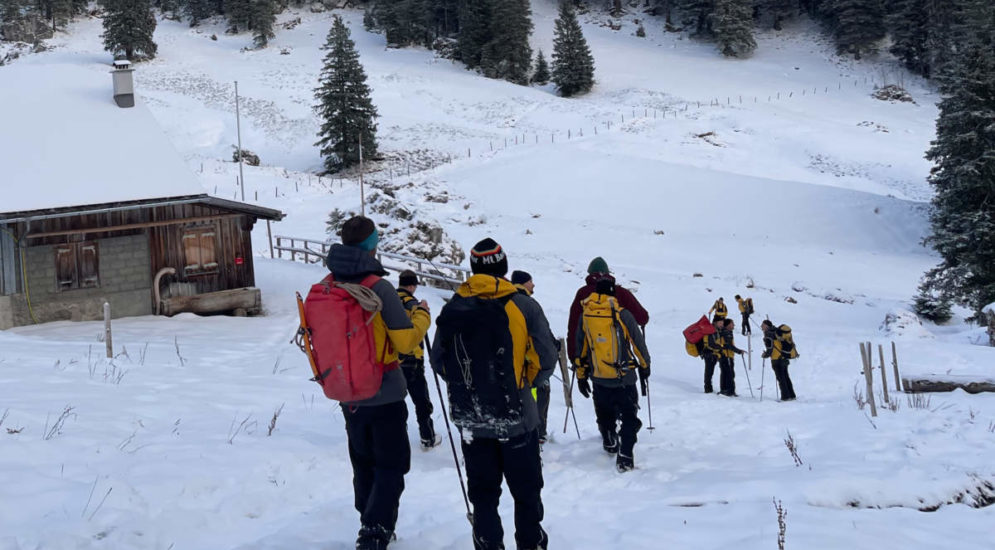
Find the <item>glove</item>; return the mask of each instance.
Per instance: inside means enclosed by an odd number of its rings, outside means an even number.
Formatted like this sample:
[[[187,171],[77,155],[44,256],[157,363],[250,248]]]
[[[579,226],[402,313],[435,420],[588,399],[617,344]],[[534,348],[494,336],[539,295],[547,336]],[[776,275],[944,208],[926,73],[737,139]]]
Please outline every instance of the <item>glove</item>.
[[[641,382],[644,382],[649,379],[651,374],[650,367],[646,366],[648,367],[638,369],[638,375]]]
[[[762,353],[762,358],[767,359],[765,358],[770,358],[771,354],[770,350],[767,350]]]
[[[589,398],[591,393],[590,381],[586,378],[578,379],[577,384],[578,389],[583,397]]]

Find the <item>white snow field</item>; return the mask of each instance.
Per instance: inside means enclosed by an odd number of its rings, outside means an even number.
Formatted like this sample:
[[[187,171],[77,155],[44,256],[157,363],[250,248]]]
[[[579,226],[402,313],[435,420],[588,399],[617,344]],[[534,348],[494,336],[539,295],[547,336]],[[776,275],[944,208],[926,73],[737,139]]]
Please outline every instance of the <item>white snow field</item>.
[[[633,13],[613,32],[596,12],[582,17],[596,62],[598,85],[588,96],[558,99],[550,87],[526,88],[481,77],[421,49],[385,50],[383,37],[363,31],[360,11],[345,10],[379,107],[380,148],[388,160],[371,166],[373,187],[389,185],[417,219],[439,223],[466,249],[487,235],[504,245],[513,268],[530,271],[555,334],[563,336],[570,302],[591,258],[600,255],[651,312],[646,338],[653,358],[651,432],[645,399],[633,473],[618,474],[601,448],[590,401],[575,395],[580,441],[571,423],[563,434],[564,400],[556,385],[548,419],[555,438],[543,449],[545,525],[554,549],[777,549],[776,499],[786,511],[786,549],[992,548],[995,507],[974,507],[995,496],[995,395],[955,392],[916,399],[890,390],[895,407],[859,408],[853,393],[865,391],[857,343],[896,344],[903,373],[991,377],[995,350],[977,344],[983,331],[957,320],[941,327],[908,319],[908,309],[919,278],[938,259],[919,244],[928,231],[925,151],[933,134],[936,94],[885,58],[856,63],[838,58],[814,26],[802,19],[782,33],[763,33],[751,60],[723,60],[714,47],[662,32],[662,22]],[[342,416],[311,381],[305,357],[289,342],[297,326],[293,294],[324,276],[322,267],[269,258],[265,224],[255,229],[257,282],[268,314],[254,319],[192,316],[127,318],[114,321],[115,359],[103,358],[102,323],[57,323],[0,331],[0,549],[331,550],[353,548],[357,524]],[[246,169],[246,200],[288,212],[273,234],[322,239],[331,209],[359,210],[356,180],[308,176],[320,168],[311,103],[331,14],[289,10],[278,21],[302,20],[293,30],[282,29],[267,50],[245,50],[251,37],[225,35],[223,22],[194,28],[162,20],[156,33],[160,57],[136,67],[136,91],[208,193],[237,198],[233,80],[240,82],[243,146],[261,155],[264,166]],[[755,336],[752,370],[737,366],[737,399],[702,394],[702,362],[684,354],[681,331],[722,295],[731,306],[736,293],[755,298],[757,316],[792,325],[801,357],[790,366],[798,401],[777,403],[772,373],[763,371]],[[428,452],[414,452],[393,549],[470,549],[470,532],[448,443]],[[70,79],[66,64],[104,73],[111,58],[100,48],[100,20],[84,18],[54,40],[55,48],[0,68],[0,87],[32,85],[10,77],[19,64],[39,64]],[[535,45],[550,55],[555,0],[534,0]],[[883,103],[870,97],[874,84],[902,79],[917,103]],[[6,113],[13,129],[45,121],[45,114]],[[507,545],[514,548],[510,495],[502,501]],[[421,288],[437,314],[448,291]],[[648,37],[634,37],[635,17],[644,19]],[[4,195],[19,184],[2,176]],[[890,312],[907,322],[884,326]],[[792,438],[800,465],[784,444]]]

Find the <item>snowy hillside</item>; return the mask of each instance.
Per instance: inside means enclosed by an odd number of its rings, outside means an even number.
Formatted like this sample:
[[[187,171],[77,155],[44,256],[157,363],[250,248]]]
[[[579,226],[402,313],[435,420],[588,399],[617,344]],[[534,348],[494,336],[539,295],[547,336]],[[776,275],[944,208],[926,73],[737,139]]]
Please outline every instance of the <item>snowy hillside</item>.
[[[875,419],[853,397],[864,385],[857,342],[896,343],[902,372],[991,377],[995,350],[972,344],[982,332],[964,324],[883,326],[887,314],[906,312],[920,276],[937,259],[919,244],[928,231],[925,151],[933,134],[936,94],[886,60],[844,61],[804,19],[781,33],[761,34],[757,54],[745,61],[722,59],[710,45],[679,38],[651,19],[639,39],[631,17],[615,32],[595,12],[581,18],[598,67],[595,91],[578,99],[558,99],[550,88],[528,88],[480,77],[421,49],[387,50],[382,36],[363,32],[360,11],[345,10],[380,113],[379,136],[386,160],[372,166],[372,189],[387,189],[419,219],[440,224],[465,249],[489,235],[507,250],[511,267],[533,273],[537,297],[559,337],[565,333],[568,307],[592,257],[600,255],[651,313],[646,338],[653,358],[652,423],[644,400],[635,471],[618,475],[601,446],[590,401],[576,396],[580,436],[562,432],[565,407],[555,385],[549,420],[555,439],[544,447],[544,526],[558,549],[777,549],[778,522],[772,498],[787,510],[786,548],[990,548],[995,522],[995,493],[995,395],[957,392],[916,399],[899,393],[894,410],[881,406]],[[144,317],[116,321],[114,361],[103,359],[102,323],[58,323],[0,331],[0,549],[352,549],[357,525],[342,416],[311,382],[305,358],[289,341],[297,326],[293,295],[324,275],[323,268],[269,258],[265,224],[254,231],[257,279],[268,315],[256,318]],[[250,35],[225,35],[223,23],[191,29],[184,23],[158,22],[159,58],[136,67],[136,91],[209,193],[236,199],[234,80],[240,84],[243,146],[260,155],[264,166],[245,169],[247,201],[287,212],[273,233],[323,240],[328,211],[360,209],[355,179],[310,176],[320,168],[311,104],[331,14],[289,10],[269,48],[247,51]],[[731,303],[734,294],[752,295],[759,315],[791,325],[802,357],[790,366],[798,401],[776,402],[772,373],[761,369],[759,338],[753,337],[753,369],[738,364],[736,400],[702,394],[702,363],[684,353],[681,331],[721,296]],[[472,545],[452,458],[446,446],[414,455],[400,509],[396,550],[465,549]],[[83,19],[52,41],[55,49],[14,62],[107,72],[98,19]],[[533,0],[536,47],[550,52],[556,0]],[[902,80],[916,103],[888,103],[871,98],[873,86]],[[501,502],[509,546],[513,546],[510,496]],[[436,314],[447,292],[422,288]],[[26,86],[1,67],[0,86]],[[797,447],[798,464],[784,444],[789,437]],[[3,192],[18,184],[0,176]]]

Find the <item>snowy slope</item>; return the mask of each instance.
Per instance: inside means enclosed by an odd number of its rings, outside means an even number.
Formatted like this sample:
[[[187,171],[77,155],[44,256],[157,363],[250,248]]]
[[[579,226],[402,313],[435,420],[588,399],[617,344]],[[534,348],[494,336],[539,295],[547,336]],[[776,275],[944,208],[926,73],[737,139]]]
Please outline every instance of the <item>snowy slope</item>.
[[[863,389],[856,342],[897,343],[903,371],[979,375],[991,370],[993,350],[970,344],[978,333],[963,325],[881,330],[886,314],[906,309],[920,274],[937,260],[917,244],[926,233],[927,164],[921,157],[932,136],[936,97],[921,83],[905,77],[917,104],[886,104],[868,97],[874,83],[900,77],[887,60],[858,64],[836,58],[803,21],[785,33],[760,36],[758,54],[748,61],[723,60],[710,45],[683,40],[647,22],[647,39],[634,38],[631,16],[619,32],[601,26],[599,14],[586,15],[585,30],[596,58],[599,84],[590,95],[573,100],[476,76],[423,50],[385,50],[382,37],[362,32],[360,12],[346,11],[380,111],[380,139],[387,159],[370,178],[416,210],[418,218],[437,221],[466,248],[489,234],[505,245],[513,267],[534,273],[539,298],[558,336],[565,332],[567,309],[590,258],[600,254],[649,309],[654,431],[641,431],[634,472],[619,476],[600,446],[590,401],[576,398],[581,441],[562,431],[563,398],[554,394],[549,420],[556,437],[544,450],[546,521],[555,548],[777,548],[776,497],[787,511],[787,548],[989,548],[995,511],[968,507],[995,477],[990,458],[995,450],[995,397],[938,393],[926,403],[901,395],[896,410],[858,410],[853,391]],[[350,549],[357,526],[342,418],[309,381],[304,357],[288,343],[295,328],[292,295],[323,275],[321,268],[268,259],[265,227],[256,227],[257,271],[269,316],[249,319],[179,317],[124,319],[116,323],[114,362],[103,359],[97,323],[59,323],[0,332],[0,417],[7,411],[0,446],[0,548]],[[307,176],[319,166],[310,104],[330,15],[288,11],[279,20],[302,19],[264,51],[240,51],[250,37],[223,35],[221,24],[198,29],[163,21],[156,34],[162,57],[136,71],[138,91],[207,191],[227,198],[237,194],[230,152],[235,139],[232,80],[243,95],[243,144],[263,158],[264,167],[246,169],[247,199],[290,213],[273,233],[321,239],[329,209],[359,209],[354,180]],[[720,297],[738,294],[753,295],[759,315],[792,325],[802,356],[791,368],[799,401],[783,404],[770,400],[775,387],[754,349],[752,371],[737,370],[738,400],[701,394],[701,363],[685,355],[679,331]],[[415,453],[400,511],[396,549],[464,549],[471,544],[449,450]],[[53,52],[19,59],[18,64],[73,64],[100,72],[99,20],[81,21]],[[549,54],[555,1],[535,0],[536,44]],[[74,407],[60,432],[45,437],[66,406]],[[783,441],[791,434],[803,464],[796,466]],[[422,289],[437,313],[445,292]],[[511,504],[506,494],[502,508],[511,545]],[[267,435],[270,418],[283,405],[274,432]]]

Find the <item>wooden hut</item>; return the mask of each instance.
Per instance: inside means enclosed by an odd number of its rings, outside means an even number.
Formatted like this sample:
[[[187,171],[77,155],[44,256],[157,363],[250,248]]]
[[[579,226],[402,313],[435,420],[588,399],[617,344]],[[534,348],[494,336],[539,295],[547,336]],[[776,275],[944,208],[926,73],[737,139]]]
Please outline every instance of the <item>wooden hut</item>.
[[[0,72],[0,119],[14,121],[14,131],[0,135],[0,166],[10,178],[0,188],[0,329],[52,320],[84,320],[101,318],[103,302],[110,302],[113,317],[181,312],[254,314],[261,310],[261,295],[255,287],[251,231],[257,220],[281,220],[284,214],[275,210],[206,195],[148,112],[140,103],[132,108],[115,107],[105,67],[100,70],[63,66],[12,66]],[[39,92],[26,94],[26,85]]]

